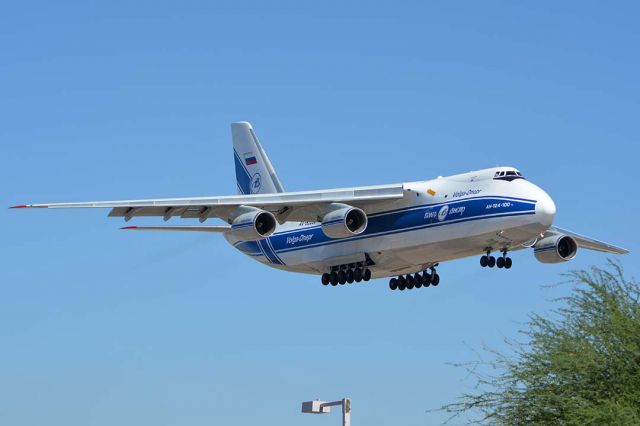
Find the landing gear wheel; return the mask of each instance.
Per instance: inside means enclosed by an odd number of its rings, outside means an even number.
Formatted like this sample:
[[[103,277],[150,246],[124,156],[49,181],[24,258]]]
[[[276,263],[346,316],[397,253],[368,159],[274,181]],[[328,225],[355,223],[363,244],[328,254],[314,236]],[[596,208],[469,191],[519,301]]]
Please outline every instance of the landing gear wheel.
[[[392,290],[396,290],[398,287],[398,280],[395,278],[391,278],[389,282],[389,288]]]
[[[322,284],[326,286],[327,285],[330,283],[331,278],[329,274],[327,273],[323,273],[321,279]]]
[[[415,285],[415,283],[414,279],[412,275],[407,275],[406,278],[406,288],[409,289],[413,289]]]
[[[496,265],[496,261],[495,257],[491,256],[490,256],[488,260],[488,265],[491,269],[492,268]]]
[[[432,275],[425,271],[423,274],[423,283],[425,288],[430,286],[430,285],[432,281]]]
[[[339,280],[337,272],[333,271],[330,275],[330,282],[332,286],[336,286],[338,284]]]
[[[398,279],[398,287],[397,285],[398,290],[402,291],[405,290],[406,286],[406,280],[404,277],[400,276]]]
[[[354,272],[354,280],[357,282],[361,282],[363,277],[363,272],[361,268],[356,268]]]
[[[369,269],[365,269],[364,273],[363,274],[363,280],[365,281],[369,281],[371,278],[371,271]]]
[[[438,274],[436,273],[434,273],[431,280],[431,284],[434,286],[437,286],[439,284],[440,280],[440,278]]]
[[[419,272],[414,275],[414,279],[415,285],[414,283],[415,288],[421,288],[423,284],[423,279]]]
[[[352,283],[354,282],[354,274],[353,270],[349,269],[346,273],[346,277],[347,283],[351,284]]]
[[[488,266],[489,262],[488,256],[484,255],[480,257],[480,263],[481,267],[485,267]]]
[[[509,257],[508,256],[505,260],[505,265],[503,266],[507,269],[510,269],[512,265],[512,259]]]
[[[496,266],[501,269],[502,268],[505,266],[505,261],[504,257],[498,257],[496,261]]]
[[[344,270],[340,270],[338,273],[338,278],[339,284],[344,285],[346,282],[347,278],[346,273]]]

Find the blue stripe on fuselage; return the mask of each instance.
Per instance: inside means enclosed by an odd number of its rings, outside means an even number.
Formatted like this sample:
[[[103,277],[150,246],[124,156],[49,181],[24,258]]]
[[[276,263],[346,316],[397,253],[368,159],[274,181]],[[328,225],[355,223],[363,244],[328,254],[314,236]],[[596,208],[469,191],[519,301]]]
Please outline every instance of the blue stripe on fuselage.
[[[268,238],[257,241],[259,246],[262,251],[269,262],[275,264],[284,264],[279,259],[279,258],[271,247],[270,243]]]
[[[254,256],[263,254],[271,263],[284,264],[277,254],[308,248],[411,231],[420,229],[489,218],[535,214],[535,200],[506,197],[489,197],[485,196],[433,204],[409,207],[369,215],[368,225],[365,231],[357,236],[335,239],[326,236],[319,225],[276,233],[269,237],[269,249],[252,241],[235,243],[235,246],[246,254]],[[447,213],[440,213],[446,207]]]

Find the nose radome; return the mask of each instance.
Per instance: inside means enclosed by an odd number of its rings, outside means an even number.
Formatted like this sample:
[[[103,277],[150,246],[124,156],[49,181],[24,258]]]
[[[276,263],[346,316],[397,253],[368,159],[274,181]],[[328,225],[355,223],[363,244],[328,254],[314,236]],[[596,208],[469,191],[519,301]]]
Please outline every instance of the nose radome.
[[[548,194],[541,189],[536,204],[536,214],[539,218],[541,223],[546,226],[550,226],[553,222],[556,212],[556,206],[554,202]]]

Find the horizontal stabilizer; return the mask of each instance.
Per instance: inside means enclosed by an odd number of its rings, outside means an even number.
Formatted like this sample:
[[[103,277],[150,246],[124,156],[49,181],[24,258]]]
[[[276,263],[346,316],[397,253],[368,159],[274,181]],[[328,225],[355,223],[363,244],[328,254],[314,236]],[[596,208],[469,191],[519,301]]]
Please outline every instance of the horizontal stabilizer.
[[[154,231],[176,231],[199,232],[223,233],[231,230],[231,226],[128,226],[120,229],[124,230],[131,230]]]

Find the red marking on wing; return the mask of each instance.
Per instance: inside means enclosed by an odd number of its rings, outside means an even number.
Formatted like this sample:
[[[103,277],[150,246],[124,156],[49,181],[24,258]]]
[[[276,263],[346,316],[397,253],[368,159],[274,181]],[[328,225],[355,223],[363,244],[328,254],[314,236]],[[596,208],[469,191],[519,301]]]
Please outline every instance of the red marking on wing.
[[[14,206],[9,207],[12,209],[22,208],[26,208],[29,206],[25,205],[18,205]]]
[[[138,227],[136,226],[128,226],[120,228],[122,230],[128,230],[135,229]]]

